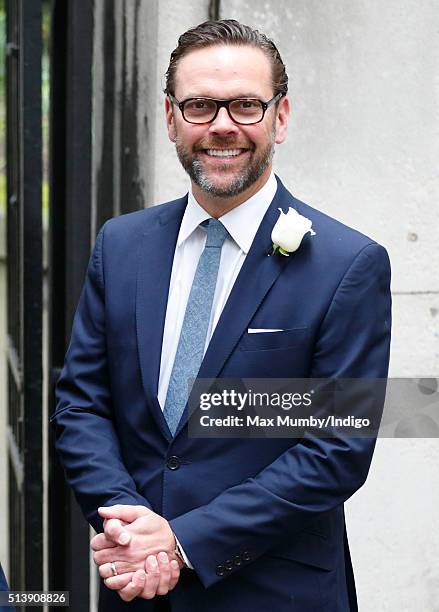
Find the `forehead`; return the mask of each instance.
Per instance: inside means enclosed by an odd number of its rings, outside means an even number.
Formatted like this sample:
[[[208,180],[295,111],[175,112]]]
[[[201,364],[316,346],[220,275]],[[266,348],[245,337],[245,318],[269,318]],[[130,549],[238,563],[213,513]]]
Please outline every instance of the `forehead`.
[[[272,97],[271,70],[270,61],[261,49],[247,45],[216,45],[191,51],[181,59],[177,66],[176,75],[175,95],[179,99],[190,96],[206,95],[210,97],[227,98],[234,96],[253,96]]]

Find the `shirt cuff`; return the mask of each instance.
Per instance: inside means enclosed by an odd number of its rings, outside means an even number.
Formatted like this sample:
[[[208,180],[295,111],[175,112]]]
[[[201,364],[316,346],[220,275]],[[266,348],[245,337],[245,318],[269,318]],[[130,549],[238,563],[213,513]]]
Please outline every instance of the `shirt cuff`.
[[[192,564],[190,562],[187,556],[178,539],[174,534],[175,539],[179,550],[182,556],[187,567],[193,570],[194,568]]]

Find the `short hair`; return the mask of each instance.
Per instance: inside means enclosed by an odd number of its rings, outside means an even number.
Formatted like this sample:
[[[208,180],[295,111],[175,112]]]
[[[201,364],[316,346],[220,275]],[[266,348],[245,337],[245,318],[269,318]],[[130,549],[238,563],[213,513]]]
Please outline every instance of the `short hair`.
[[[188,30],[179,37],[177,46],[171,54],[168,68],[166,72],[166,84],[165,93],[175,94],[175,78],[179,61],[193,50],[218,45],[247,45],[259,48],[263,51],[271,63],[272,85],[276,96],[279,92],[286,96],[288,89],[288,76],[280,54],[274,42],[261,32],[232,19],[207,21]]]

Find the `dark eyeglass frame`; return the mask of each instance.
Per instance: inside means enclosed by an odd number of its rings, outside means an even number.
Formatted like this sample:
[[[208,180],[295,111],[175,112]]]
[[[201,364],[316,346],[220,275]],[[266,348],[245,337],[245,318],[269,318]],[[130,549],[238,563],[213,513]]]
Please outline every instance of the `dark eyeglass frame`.
[[[223,99],[216,99],[208,97],[194,97],[188,98],[182,101],[177,100],[169,91],[167,94],[172,103],[178,106],[182,114],[183,119],[190,124],[201,125],[211,123],[215,120],[218,115],[220,108],[226,108],[228,115],[233,122],[240,125],[254,125],[262,121],[268,108],[274,104],[284,96],[285,94],[281,92],[268,101],[266,102],[257,98],[238,98],[229,100]],[[191,121],[187,119],[184,113],[184,105],[188,102],[194,100],[208,100],[216,103],[216,111],[213,117],[209,121],[199,122]],[[262,117],[256,121],[248,123],[249,122],[239,122],[234,119],[230,111],[229,105],[234,102],[238,102],[240,101],[256,101],[260,103],[262,107]]]

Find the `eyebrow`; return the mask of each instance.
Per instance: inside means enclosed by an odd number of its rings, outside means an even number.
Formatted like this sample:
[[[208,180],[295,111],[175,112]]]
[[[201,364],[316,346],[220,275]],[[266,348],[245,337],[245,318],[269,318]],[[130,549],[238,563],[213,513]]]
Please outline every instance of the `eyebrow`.
[[[200,95],[202,94],[193,94],[191,93],[181,98],[182,100],[186,100],[192,98],[206,98],[226,100],[232,100],[245,98],[249,98],[264,99],[263,95],[252,93],[246,93],[237,95],[227,98],[215,98],[212,96],[206,94]]]

